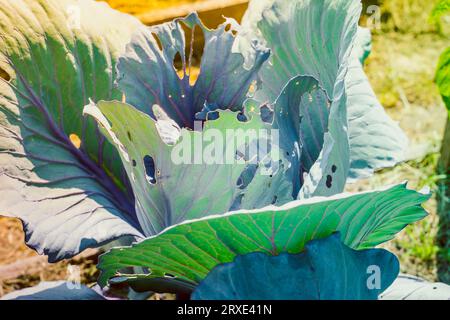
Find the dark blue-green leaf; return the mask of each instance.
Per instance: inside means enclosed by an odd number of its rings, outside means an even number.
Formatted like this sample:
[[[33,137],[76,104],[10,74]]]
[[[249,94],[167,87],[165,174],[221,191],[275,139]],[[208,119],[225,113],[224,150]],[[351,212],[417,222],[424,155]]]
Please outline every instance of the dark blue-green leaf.
[[[238,257],[231,263],[219,265],[209,273],[207,277],[200,283],[192,295],[192,300],[376,300],[379,294],[389,287],[396,278],[399,272],[399,262],[394,255],[383,249],[372,249],[357,251],[348,247],[341,242],[339,232],[327,238],[313,241],[306,244],[304,252],[296,255],[283,253],[277,256],[270,256],[263,253],[253,253]]]

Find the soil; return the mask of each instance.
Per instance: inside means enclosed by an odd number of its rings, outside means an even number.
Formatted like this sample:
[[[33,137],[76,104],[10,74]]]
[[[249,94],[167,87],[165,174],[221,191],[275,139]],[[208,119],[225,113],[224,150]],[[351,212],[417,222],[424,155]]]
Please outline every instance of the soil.
[[[105,0],[112,8],[126,12],[131,14],[136,15],[150,11],[155,10],[164,9],[172,7],[192,3],[197,3],[205,0]]]

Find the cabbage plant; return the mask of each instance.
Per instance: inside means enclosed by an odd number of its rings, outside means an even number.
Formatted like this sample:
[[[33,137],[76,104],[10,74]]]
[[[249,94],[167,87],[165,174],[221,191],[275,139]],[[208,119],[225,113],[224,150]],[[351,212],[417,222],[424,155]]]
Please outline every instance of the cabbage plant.
[[[97,299],[107,290],[124,285],[138,292],[168,292],[187,295],[197,299],[376,299],[396,278],[400,269],[395,255],[374,247],[393,238],[402,228],[427,216],[421,205],[430,196],[407,189],[405,184],[360,194],[343,194],[345,184],[402,161],[407,142],[402,130],[383,111],[364,73],[363,64],[370,51],[370,31],[357,26],[361,9],[359,1],[336,0],[252,1],[241,25],[229,18],[215,29],[207,29],[195,13],[158,26],[146,27],[132,17],[115,11],[101,2],[65,0],[0,0],[0,68],[5,75],[0,80],[0,213],[22,219],[27,245],[54,262],[75,256],[87,248],[99,247],[117,240],[119,244],[100,257],[98,267],[101,272],[97,289],[65,290],[64,283],[44,284],[9,297],[31,299]],[[200,151],[216,160],[197,159],[196,141],[247,129],[278,133],[279,141],[263,137],[250,137],[226,147]],[[203,32],[204,44],[198,77],[193,78],[195,35]],[[269,152],[256,162],[248,155],[249,148],[266,144]],[[381,274],[373,287],[368,286],[367,275],[370,270]],[[231,151],[233,162],[221,162],[216,155]],[[174,161],[175,154],[189,161]]]

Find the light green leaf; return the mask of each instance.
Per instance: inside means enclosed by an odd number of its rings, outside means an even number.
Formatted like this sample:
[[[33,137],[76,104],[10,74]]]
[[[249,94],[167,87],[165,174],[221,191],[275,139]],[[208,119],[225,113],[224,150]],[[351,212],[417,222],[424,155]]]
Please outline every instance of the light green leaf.
[[[260,208],[273,203],[285,203],[292,199],[289,182],[284,177],[283,164],[278,162],[272,164],[269,157],[267,160],[274,170],[272,174],[263,174],[263,163],[251,175],[249,169],[254,165],[243,161],[236,161],[236,153],[246,143],[250,144],[255,142],[254,138],[250,135],[246,142],[237,140],[252,130],[257,134],[259,129],[264,128],[264,124],[256,113],[247,123],[238,120],[239,114],[229,111],[220,111],[218,119],[205,122],[204,127],[196,131],[181,129],[158,106],[154,106],[154,113],[158,121],[153,120],[150,116],[129,105],[117,102],[102,102],[86,107],[85,112],[95,118],[102,125],[104,134],[121,150],[121,157],[131,182],[136,197],[138,218],[147,236],[154,235],[171,226],[189,220],[201,218],[208,215],[225,213],[242,207],[242,203],[251,208]],[[246,185],[253,193],[246,195]],[[212,152],[208,151],[209,147],[213,147]],[[212,154],[219,155],[216,159]]]
[[[131,284],[139,283],[142,290],[147,280],[150,284],[160,278],[172,279],[176,277],[178,282],[186,282],[188,286],[196,285],[217,265],[234,261],[236,256],[257,252],[275,255],[285,252],[293,254],[299,254],[309,240],[325,238],[338,230],[342,234],[342,242],[353,249],[363,249],[370,248],[389,240],[408,224],[424,218],[427,214],[420,205],[430,197],[407,189],[405,185],[399,185],[386,190],[352,195],[344,194],[329,198],[318,198],[290,203],[282,207],[269,207],[254,211],[240,211],[222,216],[216,216],[194,221],[188,221],[168,229],[156,236],[147,239],[130,247],[116,248],[101,256],[98,267],[101,271],[100,284],[105,286],[110,278],[116,277]],[[149,273],[129,275],[121,272],[126,268],[131,266],[148,268]]]
[[[438,64],[438,68],[436,76],[436,82],[439,87],[439,89],[445,103],[450,117],[450,47],[448,47],[441,56]]]

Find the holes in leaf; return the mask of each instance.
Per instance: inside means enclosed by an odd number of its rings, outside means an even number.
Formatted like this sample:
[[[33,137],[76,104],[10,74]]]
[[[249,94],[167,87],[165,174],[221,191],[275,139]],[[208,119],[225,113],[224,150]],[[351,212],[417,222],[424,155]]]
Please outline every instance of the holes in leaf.
[[[127,130],[127,134],[129,141],[131,141],[132,143],[133,140],[130,132],[128,131]]]
[[[12,78],[10,76],[4,69],[0,68],[0,77],[7,81],[8,81]]]
[[[239,189],[243,190],[247,188],[248,186],[253,180],[256,174],[258,167],[256,164],[252,164],[247,166],[240,176],[237,181],[237,185]]]
[[[327,188],[332,188],[333,178],[331,175],[327,175],[327,177],[326,184]],[[331,170],[333,174],[336,173],[337,169],[337,166],[336,165],[332,165]]]
[[[72,134],[69,135],[69,138],[72,144],[78,149],[80,149],[81,145],[81,140],[77,134],[72,133]]]
[[[181,21],[180,24],[184,32],[185,36],[185,45],[186,69],[186,73],[189,77],[190,86],[194,86],[197,80],[198,76],[200,72],[200,67],[204,49],[205,45],[205,36],[203,31],[201,27],[197,25],[191,28]]]
[[[257,91],[258,85],[256,80],[255,80],[250,84],[249,89],[248,91],[249,95],[253,96],[256,91]]]
[[[143,160],[144,162],[144,166],[146,174],[147,181],[151,184],[156,184],[156,177],[155,175],[156,171],[154,159],[151,156],[147,155],[146,155]]]
[[[332,186],[333,179],[331,175],[328,175],[327,177],[326,184],[327,188],[331,188]]]
[[[272,109],[267,105],[264,105],[260,107],[261,117],[262,121],[266,123],[272,123],[274,118],[274,113]]]
[[[136,160],[132,160],[132,166],[135,167],[136,167],[137,163]]]
[[[160,50],[161,51],[163,51],[163,47],[161,42],[157,34],[153,32],[152,31],[152,35],[154,39]]]
[[[218,111],[212,111],[207,114],[207,120],[211,121],[219,119],[220,115]]]
[[[247,116],[242,112],[239,112],[237,115],[237,120],[241,122],[247,122],[248,120]]]
[[[273,199],[271,204],[274,205],[275,205],[278,199],[279,198],[275,195]]]
[[[185,74],[185,67],[183,64],[183,60],[181,55],[180,52],[177,52],[174,58],[173,63],[174,70],[175,70],[178,76],[181,80],[184,78]]]
[[[225,27],[225,31],[227,32],[231,32],[232,35],[235,36],[237,35],[237,31],[234,29],[233,28],[231,24],[227,24]]]

